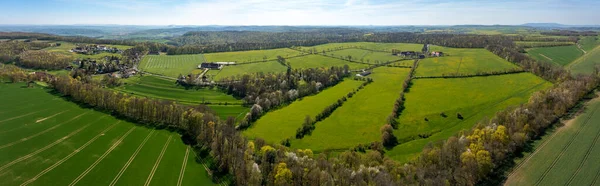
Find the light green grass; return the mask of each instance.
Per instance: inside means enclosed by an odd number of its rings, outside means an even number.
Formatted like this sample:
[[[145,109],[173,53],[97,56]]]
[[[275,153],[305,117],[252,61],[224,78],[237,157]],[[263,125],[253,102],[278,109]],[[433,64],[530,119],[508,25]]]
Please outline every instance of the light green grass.
[[[317,152],[329,149],[347,149],[358,145],[380,140],[380,128],[386,123],[385,119],[391,112],[395,101],[398,97],[401,90],[403,81],[407,76],[410,69],[386,67],[381,67],[373,70],[372,78],[374,82],[368,85],[343,104],[343,106],[337,109],[327,118],[320,122],[316,123],[316,128],[311,135],[307,136],[300,140],[292,140],[292,148],[305,149],[312,149]]]
[[[57,46],[45,48],[46,51],[59,53],[72,56],[75,58],[85,59],[86,58],[99,59],[103,58],[107,56],[116,56],[121,57],[121,54],[113,53],[107,53],[105,52],[98,54],[91,55],[79,54],[72,52],[69,51],[77,46],[76,45],[76,44],[68,42],[64,42],[60,41],[55,43],[61,43],[61,46]],[[116,47],[119,49],[124,50],[132,48],[132,46],[118,45],[106,45],[104,46],[112,47]],[[82,44],[85,45],[91,45],[89,44]]]
[[[232,104],[242,104],[241,100],[236,99],[232,96],[224,93],[217,89],[201,88],[196,89],[192,88],[187,90],[183,87],[176,84],[174,80],[169,80],[154,76],[149,76],[147,75],[142,77],[138,76],[132,77],[124,80],[124,85],[114,88],[116,90],[138,96],[163,99],[180,102],[188,104],[216,104],[220,103],[225,104],[225,103]]]
[[[314,119],[317,114],[321,113],[323,109],[334,103],[339,99],[346,95],[353,90],[358,88],[362,83],[361,81],[357,81],[348,79],[335,86],[327,89],[315,95],[306,97],[300,100],[296,101],[285,107],[268,113],[255,122],[251,127],[243,132],[244,135],[251,139],[258,138],[256,137],[262,138],[271,143],[278,143],[284,139],[289,138],[291,139],[295,137],[296,130],[302,126],[304,119],[307,115]]]
[[[272,60],[277,59],[277,55],[285,58],[295,56],[301,54],[298,51],[286,48],[279,48],[281,49],[259,50],[243,51],[231,52],[211,53],[205,54],[206,61],[211,62],[230,62],[243,63],[255,61],[264,61],[264,59],[268,60]]]
[[[208,105],[211,109],[217,113],[221,119],[225,120],[229,117],[233,117],[237,119],[243,119],[243,118],[247,112],[249,112],[250,109],[241,105]]]
[[[543,61],[550,62],[563,66],[567,65],[583,55],[583,52],[574,45],[572,46],[546,47],[542,48],[533,48],[527,50],[527,54],[531,57],[539,61]]]
[[[348,56],[351,56],[353,61],[357,61],[371,64],[375,64],[388,62],[395,61],[403,59],[403,58],[396,56],[392,55],[392,53],[378,52],[374,52],[366,50],[358,49],[343,49],[345,50],[341,50],[333,52],[326,52],[326,55],[331,56],[338,58],[343,57],[341,58],[347,59]]]
[[[163,131],[155,130],[145,145],[141,146],[141,141],[153,131],[93,110],[82,108],[57,96],[49,94],[47,90],[39,88],[21,88],[24,84],[0,84],[0,103],[0,134],[0,167],[0,185],[19,185],[31,179],[36,178],[28,185],[68,185],[90,167],[90,171],[77,183],[81,185],[106,185],[110,183],[124,166],[139,146],[143,147],[117,181],[117,185],[139,185],[145,182],[156,162],[169,135],[176,142],[169,145],[170,149],[162,159],[156,171],[151,183],[161,185],[176,185],[180,174],[181,165],[184,160],[186,147],[181,140],[178,134]],[[183,185],[212,185],[211,180],[202,166],[194,161],[195,155],[191,154],[186,161],[187,167],[184,172]],[[114,144],[115,149],[109,153],[95,167],[91,166]],[[131,129],[134,129],[126,138],[124,134]],[[116,142],[123,137],[121,144]]]
[[[593,180],[596,180],[596,185],[600,183],[597,176],[600,171],[600,167],[596,163],[600,161],[600,144],[597,137],[600,133],[600,103],[596,100],[589,104],[584,113],[576,117],[573,122],[565,126],[561,126],[553,132],[546,135],[540,140],[535,143],[534,147],[535,151],[529,154],[522,159],[517,160],[516,165],[518,165],[506,182],[506,185],[535,185],[538,181],[540,185],[566,185],[572,177],[571,185],[592,185]],[[547,171],[547,175],[543,173]]]
[[[187,75],[191,73],[197,74],[202,72],[197,69],[200,64],[205,61],[203,55],[199,54],[197,55],[146,55],[142,60],[139,65],[139,69],[147,72],[173,77],[177,77],[180,75]]]
[[[296,69],[309,68],[317,68],[324,67],[341,66],[348,65],[350,69],[361,69],[369,67],[366,64],[354,63],[334,58],[322,56],[320,55],[306,55],[308,56],[304,56],[295,58],[287,59],[285,62],[290,63],[291,67]]]
[[[519,46],[528,48],[541,47],[553,47],[557,45],[555,44],[570,45],[575,45],[575,43],[571,42],[548,42],[530,41],[515,41],[515,45],[516,44]]]
[[[600,46],[594,49],[589,51],[583,56],[579,58],[572,63],[567,66],[572,73],[579,74],[590,74],[594,73],[597,65],[600,64]]]
[[[453,74],[475,74],[478,72],[490,72],[507,70],[512,69],[520,69],[517,65],[511,63],[503,59],[484,49],[457,49],[445,48],[438,50],[450,54],[449,56],[428,58],[421,60],[414,76],[439,76]]]
[[[600,45],[600,36],[596,37],[590,36],[589,37],[585,37],[581,38],[579,42],[583,50],[584,49],[586,51],[590,51],[594,49],[596,47]]]
[[[246,74],[251,74],[259,72],[268,73],[279,73],[287,71],[287,67],[275,61],[270,61],[268,62],[264,62],[248,64],[240,65],[225,66],[222,70],[210,70],[208,74],[209,76],[216,80],[223,79],[221,78],[229,77]]]
[[[401,143],[385,154],[399,161],[404,162],[409,160],[417,155],[427,143],[442,140],[454,135],[461,130],[469,129],[478,121],[508,107],[525,103],[533,92],[550,87],[551,84],[532,74],[526,73],[508,75],[465,78],[441,79],[420,79],[414,80],[410,92],[405,95],[405,107],[398,120],[400,124],[395,134]],[[464,116],[464,120],[457,119],[457,112]],[[432,136],[424,139],[419,138],[419,134]],[[447,117],[442,117],[440,113],[444,113]]]

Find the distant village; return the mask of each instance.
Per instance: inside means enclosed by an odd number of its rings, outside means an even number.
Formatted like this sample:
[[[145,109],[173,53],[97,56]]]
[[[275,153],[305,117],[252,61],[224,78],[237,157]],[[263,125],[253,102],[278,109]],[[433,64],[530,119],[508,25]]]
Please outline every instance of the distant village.
[[[76,47],[70,50],[70,52],[74,52],[74,53],[90,55],[98,54],[104,52],[119,54],[123,52],[123,51],[115,47],[111,47],[104,45],[77,45]]]

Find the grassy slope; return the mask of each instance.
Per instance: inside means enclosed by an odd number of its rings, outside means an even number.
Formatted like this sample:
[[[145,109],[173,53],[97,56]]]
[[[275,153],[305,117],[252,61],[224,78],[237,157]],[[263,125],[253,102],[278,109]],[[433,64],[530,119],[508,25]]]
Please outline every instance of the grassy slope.
[[[350,69],[360,69],[368,67],[368,65],[364,64],[348,62],[343,60],[338,59],[319,55],[308,55],[306,56],[289,59],[285,62],[289,62],[293,69],[294,68],[315,68],[322,67],[341,66],[348,65]]]
[[[373,73],[371,76],[375,81],[367,86],[352,97],[341,107],[336,110],[326,119],[316,124],[316,128],[311,136],[305,136],[304,139],[292,141],[292,148],[304,149],[309,148],[317,152],[327,149],[346,149],[362,143],[369,143],[380,139],[380,135],[379,128],[385,124],[385,118],[389,115],[392,110],[394,102],[402,89],[402,82],[407,76],[410,69],[383,67],[373,69]]]
[[[210,70],[208,75],[213,75],[214,79],[218,80],[222,78],[234,76],[238,75],[255,73],[259,72],[270,73],[268,72],[276,73],[285,72],[287,69],[287,67],[275,61],[271,61],[267,62],[263,62],[250,64],[239,65],[227,66],[220,71],[216,70]]]
[[[120,138],[130,129],[135,128],[116,148],[81,180],[78,184],[95,185],[105,185],[111,182],[141,143],[144,138],[150,134],[152,130],[119,120],[103,113],[81,108],[77,105],[47,93],[45,89],[35,88],[19,88],[25,84],[0,84],[1,102],[6,103],[0,106],[0,147],[0,163],[4,168],[0,172],[0,185],[18,185],[38,175],[37,180],[33,181],[31,185],[68,185],[112,146]],[[118,183],[137,183],[141,180],[145,181],[150,171],[148,165],[153,166],[158,156],[157,151],[162,149],[166,137],[171,135],[178,143],[172,145],[178,149],[176,157],[172,155],[163,157],[164,162],[183,162],[185,146],[177,134],[161,131],[154,131],[153,138],[146,143],[128,168],[120,179]],[[195,163],[192,156],[187,163],[186,176],[183,183],[191,183],[207,185],[212,183],[199,163]],[[179,171],[164,171],[170,167],[160,165],[156,172],[164,175],[154,177],[179,177]],[[160,180],[155,182],[169,185],[177,185],[172,179]],[[28,158],[17,161],[26,155],[32,155]],[[63,162],[57,166],[51,166],[60,161]]]
[[[597,99],[588,105],[584,113],[576,117],[572,123],[559,128],[554,132],[544,136],[542,140],[536,141],[534,146],[536,150],[525,158],[517,160],[517,166],[511,175],[506,181],[505,185],[534,185],[537,181],[542,185],[566,185],[570,178],[573,178],[571,185],[592,185],[593,180],[596,180],[596,184],[600,183],[598,176],[600,172],[600,167],[596,165],[600,160],[600,143],[597,137],[600,133],[600,102]]]
[[[251,139],[258,137],[262,138],[271,143],[278,143],[284,139],[294,137],[298,128],[302,126],[305,117],[309,115],[314,121],[314,117],[318,114],[325,108],[344,96],[348,93],[357,88],[363,82],[348,79],[333,87],[327,89],[314,96],[309,96],[294,102],[283,108],[270,112],[262,117],[252,125],[252,127],[243,132],[245,136],[249,137]]]
[[[295,56],[301,54],[298,51],[286,48],[281,48],[279,49],[261,50],[241,51],[237,52],[233,52],[211,53],[205,54],[206,61],[211,62],[232,62],[243,63],[253,61],[263,61],[264,57],[269,60],[277,59],[277,56],[281,56],[285,58],[288,57]]]
[[[159,74],[172,77],[177,77],[180,75],[186,75],[190,73],[200,73],[200,71],[196,70],[198,65],[205,61],[203,55],[146,55],[141,61],[139,66],[140,70],[141,70],[156,74]]]
[[[586,51],[590,51],[595,48],[595,47],[600,45],[600,36],[596,37],[586,37],[582,38],[579,42],[582,48]]]
[[[482,72],[499,71],[518,68],[519,67],[503,59],[484,49],[463,49],[443,48],[439,48],[435,51],[441,51],[449,54],[449,56],[433,58],[427,58],[421,61],[415,75],[418,76],[436,76],[447,75],[452,73],[467,74],[474,74],[477,72]]]
[[[326,52],[326,55],[330,56],[332,55],[337,58],[341,57],[345,58],[348,56],[352,56],[352,60],[357,61],[367,62],[371,64],[376,64],[377,60],[381,63],[390,61],[394,61],[402,59],[401,57],[395,56],[390,53],[378,52],[374,52],[366,50],[358,49],[346,49],[342,50],[333,52]]]
[[[589,74],[593,73],[596,66],[596,65],[600,64],[600,46],[599,46],[594,49],[586,52],[588,53],[586,54],[567,66],[573,73],[580,74]]]
[[[576,47],[578,46],[573,45],[571,46],[548,47],[540,48],[536,48],[528,49],[527,52],[529,56],[539,61],[543,61],[552,62],[564,66],[572,62],[582,55],[584,53]]]
[[[509,75],[452,79],[422,79],[414,80],[410,92],[406,94],[405,108],[399,119],[399,129],[395,131],[395,135],[401,140],[411,141],[401,144],[385,154],[399,161],[406,161],[418,154],[427,143],[445,139],[461,130],[471,128],[474,124],[482,119],[510,106],[526,103],[532,92],[547,88],[552,85],[537,76],[527,73]],[[419,134],[434,134],[430,137],[425,139],[417,138]],[[457,113],[461,113],[465,120],[457,119]],[[446,118],[441,116],[442,111],[446,114]],[[502,84],[502,88],[498,88],[498,84]]]

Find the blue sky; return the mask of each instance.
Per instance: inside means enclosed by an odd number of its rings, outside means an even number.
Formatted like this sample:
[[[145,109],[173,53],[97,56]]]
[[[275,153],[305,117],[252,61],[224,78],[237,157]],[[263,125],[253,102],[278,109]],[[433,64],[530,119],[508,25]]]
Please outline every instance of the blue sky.
[[[520,24],[534,22],[550,22],[581,25],[600,25],[600,17],[597,13],[600,9],[600,0],[457,0],[453,1],[431,0],[239,0],[235,1],[231,0],[1,0],[0,7],[4,7],[0,13],[0,24],[115,24],[138,25],[426,25],[493,24]]]

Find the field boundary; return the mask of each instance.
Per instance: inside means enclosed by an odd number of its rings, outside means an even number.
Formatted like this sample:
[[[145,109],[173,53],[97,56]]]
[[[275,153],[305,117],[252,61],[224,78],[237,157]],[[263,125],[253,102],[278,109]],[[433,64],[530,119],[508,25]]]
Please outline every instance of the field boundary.
[[[137,128],[135,127],[133,127],[123,135],[101,156],[91,165],[83,172],[68,185],[71,186],[72,186],[76,184],[83,178],[93,169],[97,166],[98,162],[99,163],[109,154],[119,145],[120,145],[123,140],[135,129]]]
[[[575,171],[569,179],[566,185],[571,185],[571,183],[581,170],[581,169],[588,158],[591,152],[594,148],[600,137],[600,130],[599,130],[594,138],[592,143],[588,149],[587,149],[586,153],[578,166],[577,170]],[[590,113],[590,117],[588,118],[591,118],[600,106],[596,106],[592,112]],[[588,121],[590,120],[586,120],[586,122]]]
[[[149,138],[154,134],[155,130],[152,130],[146,137],[142,143],[140,144],[136,150],[124,165],[117,175],[116,176],[109,185],[112,186],[113,186],[117,183],[121,176],[122,176],[129,166],[133,161],[139,152],[145,145]]]
[[[51,171],[55,168],[59,166],[63,163],[68,160],[73,156],[77,154],[99,138],[101,136],[105,133],[113,128],[121,122],[122,121],[117,121],[117,122],[113,124],[97,135],[81,146],[75,150],[73,152],[57,162],[44,170],[32,178],[21,184],[21,186],[24,186],[29,184],[35,181],[40,177]]]
[[[182,165],[181,167],[179,176],[177,186],[181,186],[183,179],[183,178],[185,174],[185,168],[186,168],[189,155],[189,149],[191,148],[187,147],[186,146],[186,151],[184,156]]]
[[[593,49],[576,59],[572,62],[567,65],[566,68],[568,68],[570,71],[572,68],[572,67],[580,63],[585,59],[588,57],[586,56],[593,54],[594,51],[599,50],[600,52],[600,45],[598,46],[597,46]]]
[[[483,72],[478,72],[477,74],[457,75],[452,75],[432,76],[416,76],[412,78],[416,79],[439,79],[462,78],[480,77],[497,76],[508,75],[524,73],[528,73],[530,71],[522,70],[516,70],[512,71],[507,71],[501,72],[503,71]]]

